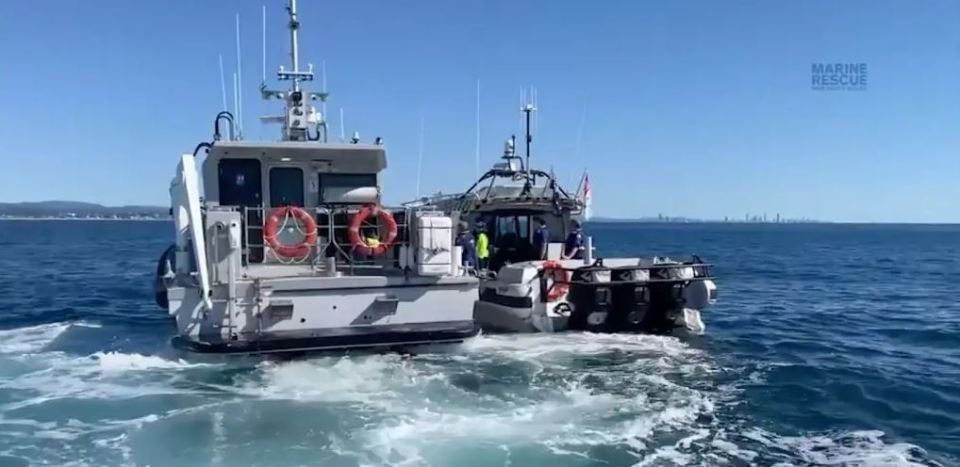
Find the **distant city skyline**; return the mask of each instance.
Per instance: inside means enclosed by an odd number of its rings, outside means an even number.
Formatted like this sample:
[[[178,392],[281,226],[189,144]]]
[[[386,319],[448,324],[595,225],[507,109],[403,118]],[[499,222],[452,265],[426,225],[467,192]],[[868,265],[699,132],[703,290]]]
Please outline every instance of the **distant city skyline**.
[[[615,0],[594,6],[542,0],[470,2],[421,1],[412,3],[324,1],[301,4],[302,63],[327,64],[331,135],[340,135],[339,110],[343,108],[347,136],[358,130],[363,141],[385,138],[389,165],[382,178],[386,203],[395,204],[415,197],[421,118],[424,123],[422,192],[459,192],[474,182],[476,80],[481,86],[481,171],[498,160],[505,138],[520,133],[520,88],[536,85],[539,97],[533,162],[572,187],[585,167],[590,172],[596,216],[634,218],[667,213],[705,219],[742,218],[743,213],[829,221],[876,222],[960,222],[960,27],[960,4],[945,0],[911,3],[888,0],[776,2],[648,1]],[[112,0],[90,3],[53,0],[42,9],[30,2],[0,2],[0,49],[7,72],[0,74],[0,158],[8,167],[0,173],[0,201],[79,200],[99,203],[164,205],[178,156],[211,137],[212,117],[222,108],[218,56],[222,55],[230,93],[235,64],[234,13],[241,15],[244,134],[249,138],[276,138],[277,128],[258,124],[258,116],[276,114],[278,105],[260,101],[260,5],[267,4],[267,79],[287,60],[282,0],[131,2]],[[868,79],[860,90],[817,90],[811,80],[831,79],[829,64],[854,69]]]
[[[170,220],[170,208],[165,206],[135,205],[107,205],[70,201],[44,201],[38,202],[10,203],[0,202],[0,220],[38,219],[101,220],[156,220],[161,221]],[[726,216],[722,218],[697,218],[667,215],[661,213],[656,216],[622,217],[594,217],[589,222],[658,223],[744,223],[797,224],[846,223],[842,221],[833,221],[818,219],[781,217],[779,213],[769,219],[764,219],[763,215],[745,215],[743,219]]]

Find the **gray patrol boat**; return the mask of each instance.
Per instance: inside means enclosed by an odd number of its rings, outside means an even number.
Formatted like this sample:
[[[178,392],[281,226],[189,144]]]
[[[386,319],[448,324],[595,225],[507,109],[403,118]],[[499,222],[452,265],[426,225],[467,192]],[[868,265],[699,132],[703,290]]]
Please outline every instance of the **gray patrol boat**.
[[[459,264],[460,255],[454,244],[456,214],[429,208],[390,208],[381,206],[380,174],[386,167],[385,148],[379,138],[372,144],[362,144],[356,135],[350,142],[328,142],[324,117],[310,103],[327,100],[327,93],[308,92],[304,86],[313,79],[312,66],[306,72],[299,67],[297,0],[291,0],[288,6],[292,69],[279,68],[278,80],[290,82],[289,90],[275,91],[261,86],[262,98],[285,102],[284,115],[264,119],[281,124],[281,141],[245,141],[236,136],[232,114],[224,111],[216,116],[213,140],[182,156],[170,188],[176,242],[159,258],[155,283],[156,301],[176,319],[177,331],[174,346],[198,352],[247,353],[386,347],[459,342],[478,333],[472,309],[478,293],[478,280]],[[197,159],[202,150],[206,153],[198,172]],[[225,122],[226,135],[221,133],[220,124]]]
[[[463,193],[431,196],[406,204],[423,208],[435,208],[463,219],[472,231],[483,230],[490,238],[491,252],[488,267],[476,273],[481,277],[480,295],[475,304],[475,317],[485,331],[528,332],[556,332],[570,330],[598,332],[672,332],[678,329],[698,334],[706,329],[699,313],[717,300],[717,290],[711,266],[695,256],[688,260],[678,261],[663,257],[629,257],[621,258],[599,257],[589,236],[582,236],[581,254],[571,255],[563,241],[572,233],[571,220],[584,221],[589,217],[590,187],[586,176],[576,191],[565,190],[551,173],[533,168],[530,164],[531,135],[530,122],[535,106],[528,104],[521,109],[526,115],[526,160],[516,154],[514,136],[506,141],[502,162],[496,164]],[[539,220],[546,222],[548,235],[542,248],[534,247]]]

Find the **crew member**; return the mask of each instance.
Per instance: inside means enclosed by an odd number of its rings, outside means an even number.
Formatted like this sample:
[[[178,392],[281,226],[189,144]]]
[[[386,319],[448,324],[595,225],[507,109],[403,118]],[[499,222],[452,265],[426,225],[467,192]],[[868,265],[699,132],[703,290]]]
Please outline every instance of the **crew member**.
[[[377,228],[373,227],[363,229],[361,237],[365,245],[371,249],[370,254],[363,255],[357,259],[364,260],[373,260],[376,256],[371,252],[375,249],[380,246],[380,240]]]
[[[462,258],[461,260],[464,268],[468,269],[473,269],[478,267],[476,257],[476,243],[473,236],[470,231],[468,222],[459,222],[459,231],[455,242],[456,246],[460,246],[462,249]]]
[[[583,235],[580,222],[576,220],[570,220],[570,232],[565,241],[563,259],[583,259],[584,252],[585,248]]]
[[[487,269],[490,252],[489,249],[489,239],[485,229],[485,223],[481,222],[477,224],[475,231],[475,248],[478,265],[478,269]]]
[[[537,218],[536,221],[538,225],[533,234],[532,242],[535,254],[537,255],[536,259],[541,260],[547,259],[547,250],[550,239],[549,232],[545,220],[541,218]]]
[[[366,234],[364,239],[364,243],[369,247],[374,249],[380,246],[380,239],[378,233],[374,230],[369,230]]]

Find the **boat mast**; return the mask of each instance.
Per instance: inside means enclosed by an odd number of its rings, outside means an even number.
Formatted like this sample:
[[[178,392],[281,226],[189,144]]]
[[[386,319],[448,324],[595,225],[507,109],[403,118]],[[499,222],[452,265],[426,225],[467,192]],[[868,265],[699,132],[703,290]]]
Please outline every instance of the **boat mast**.
[[[261,121],[280,123],[282,131],[282,139],[288,141],[327,141],[327,127],[324,114],[323,116],[308,102],[316,100],[325,103],[328,96],[327,92],[307,92],[303,83],[314,80],[313,66],[309,63],[307,71],[301,71],[299,64],[299,29],[300,25],[297,14],[297,0],[290,0],[287,10],[289,17],[288,27],[290,40],[290,54],[292,70],[285,70],[281,64],[276,78],[280,81],[292,81],[289,91],[280,91],[268,90],[265,83],[261,84],[261,95],[263,99],[283,99],[285,103],[285,116],[262,117]],[[312,135],[311,129],[315,130]]]
[[[288,11],[290,17],[289,24],[291,48],[291,58],[293,70],[291,76],[293,83],[292,87],[294,91],[300,91],[299,60],[299,23],[296,11],[296,0],[290,0]],[[312,81],[312,69],[308,79]]]
[[[530,163],[532,138],[531,127],[531,118],[532,114],[536,109],[532,102],[527,102],[521,110],[525,113],[526,139],[525,137],[526,152],[525,156],[526,160],[524,166],[527,181],[525,187],[525,191],[529,190],[529,188],[536,183],[534,174],[532,175]]]
[[[525,146],[526,154],[525,152],[526,159],[525,164],[525,168],[528,173],[530,172],[530,160],[531,152],[530,154],[532,140],[531,127],[531,114],[535,109],[532,104],[527,104],[522,109],[525,114],[526,128],[526,148]]]

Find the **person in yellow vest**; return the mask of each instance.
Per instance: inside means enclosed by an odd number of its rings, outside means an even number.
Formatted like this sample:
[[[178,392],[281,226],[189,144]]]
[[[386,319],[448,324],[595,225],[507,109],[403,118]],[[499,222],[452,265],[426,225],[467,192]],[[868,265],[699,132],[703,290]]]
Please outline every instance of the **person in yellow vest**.
[[[374,232],[369,232],[364,240],[364,241],[368,247],[373,248],[377,248],[380,244],[380,240],[378,235]]]
[[[478,269],[482,270],[487,268],[490,254],[489,247],[489,239],[485,229],[485,224],[482,222],[478,222],[476,226],[475,233],[476,238],[475,242],[476,252],[476,256],[478,263]]]
[[[370,248],[373,249],[377,248],[380,244],[378,232],[375,228],[368,228],[363,231],[361,237],[365,245]],[[369,254],[371,255],[364,255],[361,259],[367,260],[371,260],[375,258],[375,255]]]

